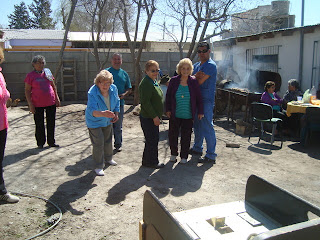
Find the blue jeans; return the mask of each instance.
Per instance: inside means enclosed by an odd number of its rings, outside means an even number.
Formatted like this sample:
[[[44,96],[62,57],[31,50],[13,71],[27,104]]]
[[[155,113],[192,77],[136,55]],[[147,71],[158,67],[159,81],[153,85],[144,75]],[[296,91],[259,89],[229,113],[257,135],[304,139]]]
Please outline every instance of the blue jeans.
[[[216,138],[215,131],[213,125],[213,114],[214,104],[210,102],[205,102],[203,103],[204,107],[204,117],[200,120],[196,117],[194,121],[194,132],[195,136],[194,140],[194,144],[192,149],[197,152],[202,152],[203,150],[203,141],[205,138],[207,146],[207,149],[205,157],[206,157],[210,159],[215,159],[217,155],[215,152],[216,146]]]
[[[122,145],[122,126],[124,111],[124,105],[120,105],[119,120],[117,122],[113,123],[114,141],[114,147],[116,148],[120,148]]]

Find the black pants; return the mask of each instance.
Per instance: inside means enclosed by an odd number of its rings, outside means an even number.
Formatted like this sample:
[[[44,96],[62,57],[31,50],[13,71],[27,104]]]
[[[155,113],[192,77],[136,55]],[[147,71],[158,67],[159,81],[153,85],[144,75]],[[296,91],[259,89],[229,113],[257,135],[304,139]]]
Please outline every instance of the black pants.
[[[54,134],[55,128],[56,105],[51,105],[53,106],[41,107],[36,107],[35,110],[34,119],[36,127],[35,137],[37,142],[38,147],[39,146],[43,146],[45,144],[46,140],[45,132],[44,117],[44,110],[46,111],[46,115],[47,133],[47,142],[50,146],[51,145],[55,144]]]
[[[156,165],[159,163],[158,158],[158,152],[159,132],[159,126],[155,126],[152,118],[145,118],[141,116],[140,115],[140,119],[141,127],[143,131],[145,139],[145,145],[142,160],[142,165]]]
[[[3,173],[3,165],[4,153],[6,142],[7,133],[7,129],[5,129],[0,131],[0,168],[0,194],[3,195],[7,193],[4,182]]]
[[[171,155],[178,156],[178,141],[179,133],[181,133],[181,148],[180,157],[183,158],[187,159],[188,157],[191,139],[192,130],[193,124],[193,120],[191,119],[171,118],[170,117],[169,124],[169,142],[171,153]]]

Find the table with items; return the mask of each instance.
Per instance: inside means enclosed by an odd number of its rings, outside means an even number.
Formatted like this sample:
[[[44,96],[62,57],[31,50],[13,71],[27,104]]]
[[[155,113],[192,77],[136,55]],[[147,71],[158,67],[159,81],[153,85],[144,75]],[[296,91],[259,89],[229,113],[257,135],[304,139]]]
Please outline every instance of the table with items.
[[[320,107],[320,100],[311,100],[311,103],[304,103],[301,101],[292,101],[287,103],[287,108],[286,113],[288,117],[290,117],[292,113],[301,113],[305,114],[306,112],[306,108],[311,107]]]

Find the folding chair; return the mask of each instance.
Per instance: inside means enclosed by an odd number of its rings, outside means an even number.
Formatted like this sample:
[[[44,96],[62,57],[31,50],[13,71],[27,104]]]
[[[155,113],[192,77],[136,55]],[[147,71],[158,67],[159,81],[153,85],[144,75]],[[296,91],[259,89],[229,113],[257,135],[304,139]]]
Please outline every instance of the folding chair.
[[[251,106],[252,122],[254,127],[253,130],[255,127],[255,122],[260,122],[261,126],[261,134],[259,135],[259,139],[258,144],[259,144],[264,132],[265,132],[264,128],[264,124],[267,123],[272,124],[272,134],[270,143],[273,145],[276,127],[278,123],[282,123],[282,119],[273,117],[273,110],[271,105],[263,103],[254,102],[250,104],[252,105]],[[281,149],[283,144],[283,140],[281,131],[280,130],[281,142]],[[251,130],[248,141],[250,141],[252,131]]]
[[[320,108],[318,107],[310,107],[306,108],[305,122],[304,125],[301,130],[300,141],[301,144],[303,145],[307,145],[307,143],[311,135],[311,132],[314,131],[320,131]]]

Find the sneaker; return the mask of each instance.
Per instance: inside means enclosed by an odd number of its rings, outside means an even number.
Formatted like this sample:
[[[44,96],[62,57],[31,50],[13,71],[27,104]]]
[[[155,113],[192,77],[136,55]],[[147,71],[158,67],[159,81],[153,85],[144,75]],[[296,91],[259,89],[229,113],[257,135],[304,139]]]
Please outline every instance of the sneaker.
[[[170,156],[170,160],[168,161],[172,162],[176,162],[177,160],[176,161],[176,156],[172,155]]]
[[[107,161],[107,163],[113,166],[116,166],[117,165],[117,161],[116,163],[112,158],[111,160]]]
[[[96,172],[97,176],[104,176],[104,172],[103,169],[95,169],[95,174]]]
[[[184,164],[188,162],[187,159],[183,158],[182,157],[180,163],[183,164]]]
[[[18,197],[13,195],[9,193],[5,193],[7,194],[0,195],[0,199],[1,201],[5,201],[9,203],[15,203],[19,202],[19,198]]]

